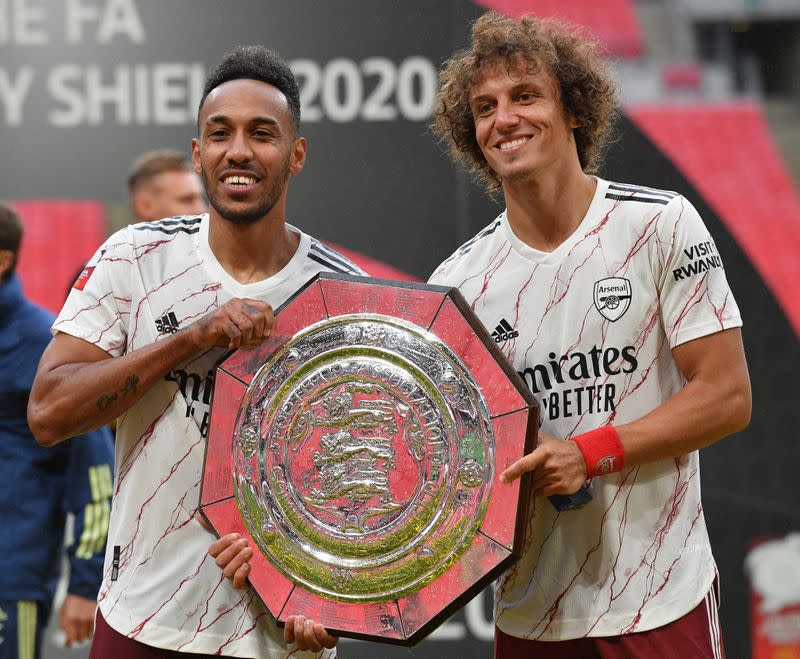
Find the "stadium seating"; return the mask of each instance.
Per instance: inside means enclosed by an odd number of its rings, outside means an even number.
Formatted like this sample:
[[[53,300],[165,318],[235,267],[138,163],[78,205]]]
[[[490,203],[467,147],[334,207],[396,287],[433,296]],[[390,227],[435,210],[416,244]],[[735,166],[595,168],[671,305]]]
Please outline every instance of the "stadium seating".
[[[626,114],[676,166],[720,217],[766,283],[800,337],[800,202],[791,177],[774,141],[760,106],[750,101],[734,101],[720,104],[679,104],[626,107]]]
[[[364,270],[372,277],[384,279],[392,279],[413,282],[418,282],[419,279],[399,269],[355,251],[327,241],[323,241],[328,245],[355,263]]]
[[[634,58],[640,56],[643,51],[643,38],[632,0],[567,0],[479,0],[477,4],[515,17],[525,14],[531,14],[542,17],[553,17],[565,20],[576,25],[586,26],[591,34],[602,42],[613,57]]]
[[[82,265],[86,263],[106,238],[104,205],[95,201],[51,200],[24,200],[11,202],[22,218],[25,230],[18,267],[26,297],[55,313],[59,311],[68,292]]]

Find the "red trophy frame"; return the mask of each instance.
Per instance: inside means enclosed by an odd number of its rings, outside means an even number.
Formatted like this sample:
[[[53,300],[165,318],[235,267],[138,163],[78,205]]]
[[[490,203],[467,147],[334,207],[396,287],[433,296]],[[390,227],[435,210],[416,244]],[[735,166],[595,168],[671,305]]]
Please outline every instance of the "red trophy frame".
[[[220,362],[216,374],[199,509],[219,536],[237,531],[254,547],[250,582],[279,624],[295,613],[311,617],[338,635],[413,646],[506,569],[520,554],[531,484],[527,475],[509,485],[499,482],[499,473],[534,447],[540,409],[532,395],[455,288],[322,273],[311,280],[279,309],[274,334],[260,346],[236,350]]]

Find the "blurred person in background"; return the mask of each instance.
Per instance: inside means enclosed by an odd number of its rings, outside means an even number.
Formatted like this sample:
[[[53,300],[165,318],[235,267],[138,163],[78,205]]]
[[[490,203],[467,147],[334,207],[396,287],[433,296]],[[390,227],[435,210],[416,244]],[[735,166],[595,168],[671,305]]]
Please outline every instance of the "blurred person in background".
[[[39,360],[51,338],[50,329],[55,316],[25,299],[15,268],[23,235],[23,223],[12,207],[0,201],[0,530],[0,659],[39,658],[60,569],[67,513],[74,515],[73,535],[76,540],[67,547],[70,568],[67,592],[58,617],[68,646],[92,637],[97,595],[101,581],[112,490],[113,443],[109,431],[101,428],[63,443],[52,452],[37,444],[28,426],[25,410]]]
[[[200,178],[195,172],[191,161],[177,150],[162,149],[146,152],[139,156],[133,164],[128,179],[129,196],[131,208],[136,220],[145,222],[178,216],[200,215],[207,210]]]
[[[130,206],[135,221],[147,222],[171,217],[195,215],[200,215],[207,211],[207,207],[200,179],[196,173],[190,160],[177,150],[159,149],[142,153],[133,163],[128,179],[129,198]],[[70,290],[75,281],[85,274],[86,263],[77,270],[70,283]]]
[[[433,126],[458,162],[463,162],[494,191],[502,192],[507,210],[441,264],[429,282],[457,287],[484,324],[541,404],[542,423],[536,448],[500,474],[506,484],[531,471],[533,488],[522,558],[495,584],[495,657],[574,658],[683,657],[719,659],[724,655],[718,620],[718,576],[705,525],[700,494],[699,450],[749,424],[751,404],[750,383],[740,332],[741,319],[714,242],[695,208],[679,193],[608,181],[595,176],[616,110],[615,88],[595,45],[560,23],[527,17],[518,21],[490,12],[474,23],[471,45],[448,61],[442,70]],[[573,495],[591,478],[593,499],[577,509],[557,510],[545,497]]]

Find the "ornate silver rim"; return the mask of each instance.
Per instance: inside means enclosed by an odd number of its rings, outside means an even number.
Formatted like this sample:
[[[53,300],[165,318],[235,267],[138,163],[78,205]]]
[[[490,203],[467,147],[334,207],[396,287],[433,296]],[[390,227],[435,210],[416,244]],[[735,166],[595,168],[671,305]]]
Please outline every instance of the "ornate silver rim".
[[[417,591],[447,570],[467,548],[483,519],[493,483],[494,437],[487,405],[476,381],[453,351],[436,335],[406,321],[375,313],[331,317],[301,330],[274,353],[252,378],[237,418],[232,444],[236,500],[247,528],[267,559],[293,582],[324,597],[353,602],[387,601]]]

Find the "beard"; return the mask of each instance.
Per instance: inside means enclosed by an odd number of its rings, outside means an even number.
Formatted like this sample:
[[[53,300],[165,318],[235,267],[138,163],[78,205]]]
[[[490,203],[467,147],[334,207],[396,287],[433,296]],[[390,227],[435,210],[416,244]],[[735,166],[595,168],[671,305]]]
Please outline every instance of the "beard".
[[[211,205],[223,219],[237,225],[247,225],[256,223],[269,213],[284,192],[289,178],[289,169],[290,155],[288,154],[276,173],[266,194],[260,202],[248,208],[236,209],[226,205],[215,195],[211,194],[205,170],[201,170],[201,177],[205,191]]]

